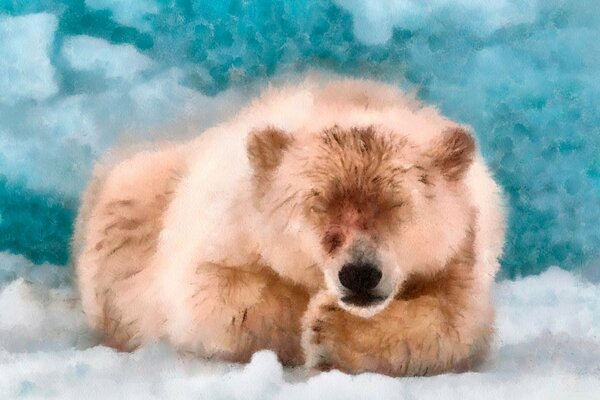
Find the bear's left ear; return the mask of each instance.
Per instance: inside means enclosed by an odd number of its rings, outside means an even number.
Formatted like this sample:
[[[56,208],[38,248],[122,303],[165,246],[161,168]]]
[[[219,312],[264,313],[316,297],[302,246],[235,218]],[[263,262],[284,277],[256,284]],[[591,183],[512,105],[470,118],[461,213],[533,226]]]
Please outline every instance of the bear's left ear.
[[[247,152],[250,163],[257,175],[262,175],[275,169],[280,163],[283,157],[284,151],[289,147],[293,140],[290,135],[279,129],[272,127],[268,127],[263,129],[251,131],[247,139]]]
[[[463,128],[456,127],[447,129],[435,140],[429,152],[433,166],[439,169],[444,177],[449,181],[456,181],[461,179],[473,161],[475,154],[475,142],[472,136]]]

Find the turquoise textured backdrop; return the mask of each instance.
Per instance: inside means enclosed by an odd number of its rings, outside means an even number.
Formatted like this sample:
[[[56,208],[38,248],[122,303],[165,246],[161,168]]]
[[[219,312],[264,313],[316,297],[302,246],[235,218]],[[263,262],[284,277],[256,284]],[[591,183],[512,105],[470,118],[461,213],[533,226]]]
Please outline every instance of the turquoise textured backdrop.
[[[282,74],[298,74],[312,68],[389,81],[415,92],[421,100],[437,105],[445,114],[473,127],[483,152],[507,194],[511,222],[502,270],[505,277],[537,273],[552,265],[575,270],[598,262],[600,249],[600,9],[596,1],[500,1],[487,4],[465,0],[406,1],[356,0],[261,1],[47,0],[0,1],[0,249],[23,255],[35,262],[67,263],[69,238],[79,196],[95,160],[127,133],[134,139],[148,139],[152,133],[181,120],[213,123],[243,102],[245,88]]]

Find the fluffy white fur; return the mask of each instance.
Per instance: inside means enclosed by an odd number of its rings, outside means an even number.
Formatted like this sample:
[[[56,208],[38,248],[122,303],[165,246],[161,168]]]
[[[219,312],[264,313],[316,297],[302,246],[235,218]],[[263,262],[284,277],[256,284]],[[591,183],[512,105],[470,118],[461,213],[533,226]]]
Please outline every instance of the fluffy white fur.
[[[222,348],[227,355],[236,346],[228,342],[230,328],[222,322],[238,315],[236,298],[249,299],[260,295],[260,291],[241,288],[231,295],[231,301],[206,299],[202,304],[206,315],[224,315],[222,320],[198,317],[198,309],[190,305],[190,299],[198,295],[199,288],[215,284],[215,276],[210,268],[235,268],[251,272],[267,266],[285,281],[304,289],[312,298],[320,289],[335,293],[334,275],[323,274],[314,255],[319,253],[317,236],[308,234],[302,221],[282,215],[265,215],[257,212],[252,180],[253,172],[247,153],[247,139],[249,132],[269,126],[281,129],[295,137],[298,143],[311,139],[306,132],[317,132],[335,125],[343,129],[373,125],[379,131],[392,132],[408,137],[416,151],[424,151],[446,128],[459,126],[442,116],[432,107],[426,107],[392,87],[370,81],[340,80],[327,83],[307,79],[303,83],[270,88],[231,120],[204,132],[193,141],[139,154],[106,171],[100,172],[88,191],[79,219],[76,241],[81,249],[77,267],[84,308],[92,325],[101,330],[106,311],[102,293],[97,289],[104,262],[95,250],[101,227],[95,221],[108,200],[158,196],[153,192],[164,185],[165,171],[175,171],[176,177],[172,197],[166,204],[155,249],[145,260],[146,266],[122,284],[122,296],[114,301],[124,321],[129,321],[137,327],[132,336],[137,344],[164,338],[180,349],[208,356],[221,354]],[[473,293],[475,313],[489,314],[489,289],[497,270],[504,239],[504,220],[501,192],[478,154],[465,176],[464,194],[476,209],[477,223],[475,227],[475,266],[477,283]],[[454,202],[449,194],[448,200],[439,200],[440,206],[420,215],[420,227],[410,234],[411,251],[404,251],[400,268],[396,267],[393,283],[397,287],[404,278],[402,266],[410,273],[421,264],[442,265],[464,238],[464,229],[446,229],[453,226],[461,227],[467,223],[462,202]],[[295,179],[293,164],[282,164],[274,180],[274,187],[286,185],[286,179]],[[368,316],[381,310],[354,310],[349,310],[358,315]],[[445,217],[447,223],[442,230],[435,221]]]

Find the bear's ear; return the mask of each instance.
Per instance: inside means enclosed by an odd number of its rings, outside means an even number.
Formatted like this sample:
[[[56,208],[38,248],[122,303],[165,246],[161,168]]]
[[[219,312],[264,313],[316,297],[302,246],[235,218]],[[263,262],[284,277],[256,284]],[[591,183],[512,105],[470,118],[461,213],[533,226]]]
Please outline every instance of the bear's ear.
[[[464,128],[447,128],[434,142],[429,152],[433,166],[438,169],[448,181],[456,181],[461,179],[473,161],[475,154],[475,142],[473,138]]]
[[[268,127],[260,130],[253,130],[249,135],[247,141],[247,152],[250,163],[257,174],[267,173],[275,169],[280,163],[282,159],[284,151],[289,147],[293,140],[291,136],[279,129],[272,127]]]

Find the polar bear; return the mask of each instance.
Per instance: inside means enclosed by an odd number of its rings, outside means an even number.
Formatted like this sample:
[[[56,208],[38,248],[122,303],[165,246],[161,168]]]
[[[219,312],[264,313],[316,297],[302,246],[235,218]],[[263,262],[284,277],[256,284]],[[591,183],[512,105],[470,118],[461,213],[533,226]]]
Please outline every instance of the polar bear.
[[[324,369],[335,368],[352,373],[372,371],[394,376],[435,374],[472,368],[485,356],[493,331],[493,310],[489,294],[503,248],[505,224],[502,194],[487,168],[468,129],[440,115],[434,107],[425,106],[391,86],[373,81],[352,79],[306,80],[301,83],[270,87],[231,120],[205,131],[192,141],[161,146],[138,153],[110,167],[99,167],[83,198],[73,242],[75,266],[83,307],[91,326],[103,334],[105,344],[126,351],[157,340],[167,341],[180,351],[204,357],[243,362],[261,348],[275,351],[282,363]]]

